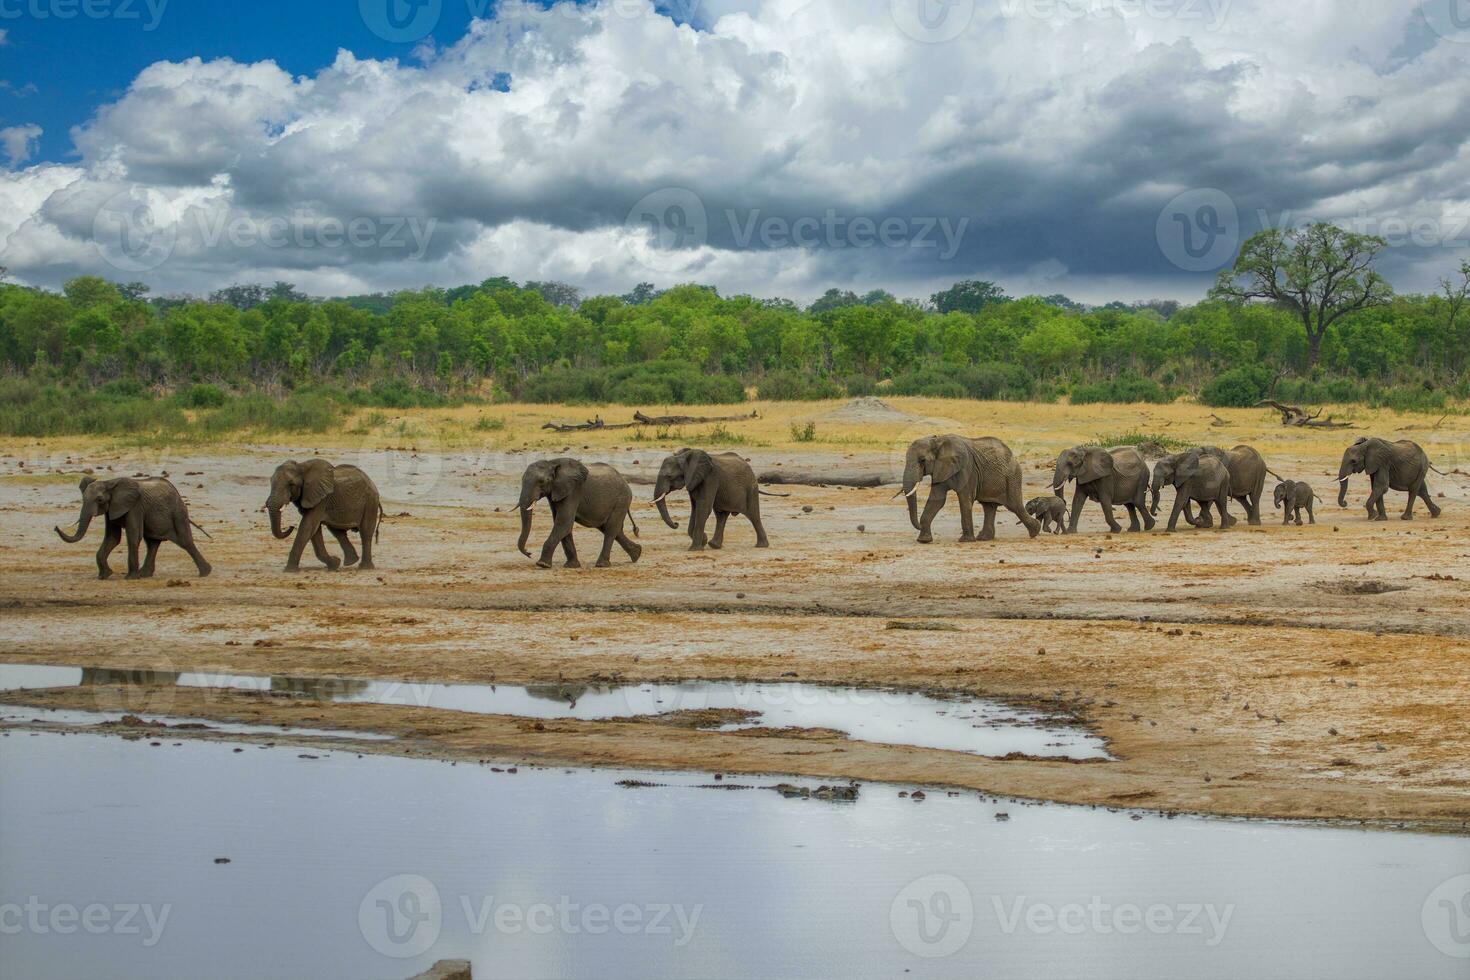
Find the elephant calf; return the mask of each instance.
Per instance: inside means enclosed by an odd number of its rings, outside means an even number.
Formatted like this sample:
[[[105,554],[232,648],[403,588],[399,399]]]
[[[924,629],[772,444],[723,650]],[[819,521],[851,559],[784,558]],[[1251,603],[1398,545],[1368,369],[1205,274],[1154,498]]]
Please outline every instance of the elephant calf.
[[[1025,505],[1026,512],[1041,522],[1042,533],[1065,534],[1066,530],[1067,505],[1065,499],[1052,495],[1034,498]]]
[[[581,568],[573,538],[574,524],[599,530],[603,533],[603,545],[596,567],[610,567],[612,546],[616,541],[635,564],[641,556],[642,548],[625,535],[625,523],[632,523],[634,535],[642,535],[630,512],[632,492],[625,478],[613,467],[605,464],[585,465],[573,458],[535,461],[525,470],[518,507],[521,519],[521,531],[517,547],[526,557],[532,557],[527,548],[535,505],[544,497],[550,501],[554,525],[537,562],[539,568],[550,568],[557,546],[562,546],[568,568]]]
[[[169,541],[184,549],[194,561],[201,577],[207,577],[213,569],[195,545],[192,532],[197,525],[190,520],[187,506],[176,488],[169,480],[161,478],[123,478],[101,481],[88,476],[81,480],[82,505],[77,530],[72,535],[54,528],[64,542],[75,543],[83,539],[94,516],[102,513],[106,518],[105,536],[96,556],[99,579],[107,579],[112,575],[107,559],[126,533],[128,554],[128,580],[154,576],[156,555],[161,542]],[[139,565],[139,541],[147,544],[146,558]]]
[[[383,510],[378,490],[369,476],[357,467],[315,459],[302,463],[291,461],[280,465],[272,476],[270,493],[266,505],[274,538],[283,540],[292,534],[293,528],[282,529],[281,511],[288,504],[295,505],[302,518],[285,567],[286,572],[298,572],[305,546],[309,541],[317,558],[332,572],[345,565],[360,565],[361,570],[374,570],[372,549],[381,525]],[[323,527],[331,532],[343,550],[344,559],[340,560],[326,551],[322,534]],[[362,545],[361,559],[347,536],[349,531],[358,531]]]
[[[761,518],[760,499],[761,495],[776,496],[761,491],[751,466],[740,455],[732,453],[713,455],[701,450],[685,449],[663,460],[655,488],[655,503],[664,522],[675,531],[680,527],[669,514],[666,498],[678,490],[688,490],[691,503],[691,515],[688,532],[692,542],[689,551],[701,551],[707,546],[717,550],[722,549],[727,519],[733,515],[745,516],[750,522],[757,536],[756,548],[769,548],[769,541]],[[706,526],[712,512],[716,518],[716,529],[712,540],[706,536]]]
[[[1274,502],[1277,509],[1284,509],[1283,526],[1294,521],[1297,526],[1303,526],[1301,512],[1305,508],[1312,524],[1316,524],[1314,512],[1314,500],[1319,499],[1311,487],[1304,483],[1293,481],[1284,481],[1276,486],[1274,493]]]

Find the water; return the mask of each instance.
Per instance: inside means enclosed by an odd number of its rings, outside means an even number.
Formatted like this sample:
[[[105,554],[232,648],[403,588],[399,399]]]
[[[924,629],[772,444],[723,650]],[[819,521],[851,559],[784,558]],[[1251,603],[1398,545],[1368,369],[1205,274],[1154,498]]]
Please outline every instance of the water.
[[[758,713],[721,730],[792,727],[833,729],[857,740],[949,750],[991,756],[1019,753],[1039,758],[1109,759],[1104,742],[1092,733],[1039,712],[1017,709],[998,701],[967,698],[948,700],[919,693],[795,683],[690,682],[617,686],[554,684],[530,686],[426,684],[356,679],[271,677],[190,672],[161,673],[66,667],[0,667],[0,687],[146,683],[217,689],[291,692],[324,700],[410,706],[541,719],[597,719],[643,716],[698,709],[734,709]]]
[[[0,975],[31,978],[405,978],[443,958],[472,958],[476,977],[932,976],[937,977],[1464,977],[1466,964],[1435,947],[1457,948],[1442,883],[1470,872],[1470,840],[1456,838],[1154,816],[998,801],[932,791],[922,804],[899,798],[895,787],[867,783],[853,805],[791,799],[763,790],[724,792],[693,787],[709,776],[522,769],[514,775],[476,766],[331,753],[306,761],[295,751],[197,743],[161,748],[101,737],[8,734],[0,748]],[[101,932],[60,934],[48,917],[55,909],[93,906]],[[620,789],[624,777],[679,785],[652,789]],[[129,906],[137,933],[114,928]]]

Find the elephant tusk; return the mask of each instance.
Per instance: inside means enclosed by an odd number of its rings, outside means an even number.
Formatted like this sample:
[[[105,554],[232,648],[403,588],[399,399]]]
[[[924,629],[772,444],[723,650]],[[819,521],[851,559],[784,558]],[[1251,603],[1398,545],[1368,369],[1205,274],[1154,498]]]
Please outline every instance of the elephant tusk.
[[[1338,482],[1341,484],[1345,484],[1349,483],[1350,479],[1349,477],[1341,477]]]
[[[904,496],[912,498],[918,494],[920,488],[917,484],[913,489],[904,494]]]
[[[673,491],[671,491],[658,497],[650,503],[655,506],[661,503],[669,497]]]

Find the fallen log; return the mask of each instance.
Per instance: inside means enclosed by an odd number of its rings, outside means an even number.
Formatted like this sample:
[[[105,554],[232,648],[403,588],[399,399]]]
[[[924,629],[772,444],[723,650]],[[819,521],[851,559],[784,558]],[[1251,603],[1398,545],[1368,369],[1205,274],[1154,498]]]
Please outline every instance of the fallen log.
[[[759,484],[777,486],[834,486],[864,488],[874,488],[897,482],[880,473],[872,472],[828,472],[793,470],[774,470],[761,473],[758,477]]]
[[[1325,419],[1321,418],[1324,409],[1320,409],[1313,415],[1300,406],[1288,405],[1272,400],[1263,400],[1257,403],[1257,407],[1270,407],[1282,414],[1282,426],[1293,427],[1308,427],[1332,429],[1351,429],[1356,428],[1355,424],[1335,421],[1333,416],[1329,416]]]
[[[648,416],[641,411],[636,411],[632,422],[611,424],[607,423],[599,416],[581,423],[547,422],[541,429],[561,433],[624,430],[641,427],[662,427],[748,421],[760,418],[758,411],[747,415],[720,417],[666,416],[653,417]]]

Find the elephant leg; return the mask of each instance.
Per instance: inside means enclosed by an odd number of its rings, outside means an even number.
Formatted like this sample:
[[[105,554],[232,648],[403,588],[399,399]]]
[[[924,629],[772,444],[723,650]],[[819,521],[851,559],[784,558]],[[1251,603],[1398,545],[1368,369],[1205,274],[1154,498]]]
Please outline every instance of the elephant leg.
[[[113,574],[108,563],[108,559],[111,553],[122,540],[123,530],[121,523],[108,520],[103,540],[96,554],[96,560],[98,568],[98,578],[104,580],[108,578]]]
[[[372,571],[376,569],[373,559],[373,546],[382,517],[381,507],[377,506],[371,513],[364,516],[359,526],[359,535],[362,546],[360,560],[355,552],[350,552],[350,543],[345,532],[342,536],[344,551],[348,559],[346,563],[350,566],[356,564],[360,570]]]
[[[935,518],[945,505],[949,491],[941,487],[932,488],[920,520],[920,535],[917,542],[927,544],[933,542],[932,529],[932,524]]]
[[[562,539],[560,546],[563,552],[566,568],[574,569],[578,569],[582,567],[575,545],[574,534],[570,533]]]
[[[1081,516],[1086,500],[1085,496],[1080,487],[1074,494],[1071,511],[1068,529],[1068,534],[1077,534]]]
[[[1306,506],[1311,524],[1315,525],[1317,523],[1315,519],[1315,504],[1313,501],[1309,501]],[[1300,514],[1300,509],[1298,512],[1298,517]]]
[[[567,568],[578,568],[581,564],[576,560],[575,546],[571,539],[578,501],[570,499],[552,503],[554,526],[544,544],[541,555],[537,562],[538,568],[549,569],[553,567],[553,556],[559,545],[567,554]]]
[[[331,529],[331,533],[337,541],[343,553],[342,565],[346,567],[356,566],[360,560],[360,556],[352,544],[346,530]]]
[[[1441,516],[1442,510],[1432,499],[1427,486],[1427,479],[1422,481],[1417,489],[1417,493],[1424,502],[1430,513],[1432,518],[1437,518]]]
[[[1196,521],[1192,522],[1194,527],[1206,529],[1211,529],[1215,527],[1215,518],[1212,509],[1212,503],[1208,501],[1200,502],[1198,517]],[[1190,507],[1190,503],[1187,499],[1186,504],[1186,517],[1187,519]]]
[[[293,573],[300,571],[300,562],[307,544],[318,538],[322,521],[321,514],[314,512],[309,512],[303,515],[290,551],[285,571]]]
[[[962,530],[960,542],[965,543],[977,540],[974,527],[973,507],[975,502],[973,497],[968,490],[963,487],[955,490],[959,506]],[[993,508],[989,505],[982,505],[987,508],[986,512],[988,521],[993,521]],[[986,538],[982,532],[979,540],[991,540],[991,538]]]
[[[1177,493],[1172,511],[1167,526],[1167,531],[1172,533],[1177,531],[1177,525],[1179,517],[1184,511],[1186,497],[1182,491]]]
[[[1303,526],[1302,513],[1302,507],[1298,505],[1295,509],[1295,522],[1297,526]]]
[[[139,545],[142,538],[142,522],[141,517],[135,518],[133,513],[129,513],[125,519],[125,526],[127,554],[127,579],[136,579],[140,577],[139,564]]]
[[[152,578],[155,573],[156,556],[163,539],[146,538],[144,542],[145,550],[143,561],[139,574],[141,578]]]
[[[709,542],[707,534],[707,524],[713,510],[713,500],[706,496],[694,498],[690,522],[690,533],[692,541],[689,551],[696,552],[704,551]]]
[[[771,547],[763,523],[761,515],[760,495],[759,486],[752,486],[747,507],[747,515],[757,536],[756,548],[765,549]]]
[[[608,524],[603,531],[603,545],[597,561],[594,567],[601,568],[611,568],[611,557],[612,549],[618,534],[615,528],[619,522]]]
[[[189,522],[187,514],[179,514],[175,520],[175,532],[172,541],[185,551],[195,563],[200,577],[208,577],[212,571],[212,567],[199,550],[194,540],[192,527]]]
[[[1122,525],[1116,520],[1113,510],[1113,502],[1109,492],[1104,491],[1099,498],[1105,519],[1111,531],[1116,534],[1123,531]]]
[[[726,512],[720,512],[716,514],[716,528],[714,536],[709,543],[710,547],[715,550],[722,550],[725,530],[728,519],[730,515]]]
[[[1246,509],[1248,514],[1248,523],[1252,526],[1259,526],[1263,525],[1260,503],[1261,503],[1261,494],[1254,494],[1243,499],[1243,505]]]
[[[1142,526],[1137,505],[1131,501],[1124,505],[1129,517],[1129,531],[1137,533],[1142,531]]]
[[[1026,527],[1031,538],[1034,539],[1045,531],[1045,525],[1031,516],[1025,509],[1024,503],[1018,499],[1013,499],[1006,505],[1006,509],[1016,516],[1019,521]]]
[[[617,542],[627,554],[631,561],[636,564],[640,560],[643,548],[639,544],[630,539],[624,531],[619,531],[615,538]]]
[[[311,539],[311,543],[315,557],[330,571],[335,572],[341,567],[341,560],[330,554],[327,550],[324,543],[324,536],[320,525]]]
[[[1406,506],[1405,510],[1401,516],[1401,520],[1410,521],[1414,520],[1414,507],[1418,496],[1417,489],[1409,492],[1407,496]]]
[[[1152,531],[1157,523],[1148,505],[1146,485],[1141,485],[1135,503],[1137,509],[1141,516],[1144,530]]]
[[[1219,512],[1220,520],[1219,530],[1224,531],[1236,525],[1239,521],[1231,515],[1228,510],[1230,498],[1228,492],[1223,492],[1216,503],[1216,507]]]
[[[995,523],[999,505],[992,503],[983,503],[983,527],[978,537],[979,541],[986,542],[995,540],[996,534]]]

